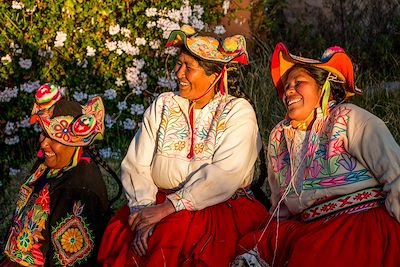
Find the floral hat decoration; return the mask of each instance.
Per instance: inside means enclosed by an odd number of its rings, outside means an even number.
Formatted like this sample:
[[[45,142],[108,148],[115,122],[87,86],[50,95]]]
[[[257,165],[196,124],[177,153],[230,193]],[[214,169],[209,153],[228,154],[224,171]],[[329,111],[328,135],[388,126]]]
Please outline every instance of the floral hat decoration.
[[[328,77],[323,87],[323,95],[322,108],[326,107],[329,98],[330,90],[330,81],[338,82],[345,84],[346,93],[345,100],[357,93],[358,95],[362,92],[355,86],[354,77],[353,65],[351,60],[342,47],[336,46],[326,49],[320,60],[312,59],[293,55],[289,53],[287,47],[282,43],[278,43],[275,48],[272,56],[271,65],[271,74],[274,85],[281,99],[284,91],[282,78],[290,68],[296,64],[301,64],[315,67],[323,69],[329,72]]]
[[[198,58],[209,61],[219,62],[225,64],[220,74],[222,82],[219,89],[222,95],[224,95],[227,89],[227,69],[226,65],[229,63],[236,63],[245,65],[248,64],[248,56],[246,48],[246,41],[243,35],[236,35],[220,40],[210,36],[200,35],[196,32],[194,28],[188,25],[183,25],[180,30],[175,30],[171,32],[165,47],[179,47],[183,46],[191,53]]]
[[[102,100],[99,96],[92,98],[86,105],[82,106],[74,102],[63,99],[56,85],[44,84],[37,89],[35,96],[35,101],[30,119],[31,124],[39,123],[44,131],[51,139],[68,146],[87,146],[93,143],[94,141],[103,139],[104,131],[104,118],[105,112]],[[53,116],[54,111],[62,104],[64,111],[61,113],[65,113],[69,115]],[[76,112],[76,106],[78,106],[78,110]]]

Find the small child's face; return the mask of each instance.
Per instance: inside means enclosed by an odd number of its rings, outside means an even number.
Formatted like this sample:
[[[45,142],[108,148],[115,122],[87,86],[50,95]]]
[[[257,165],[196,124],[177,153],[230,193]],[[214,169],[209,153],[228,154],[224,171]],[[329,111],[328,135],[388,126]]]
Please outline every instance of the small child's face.
[[[289,118],[296,121],[302,121],[306,120],[311,113],[315,108],[320,106],[320,101],[321,89],[316,82],[308,73],[308,72],[301,68],[296,68],[290,71],[284,84],[284,89],[283,100],[284,104],[287,109],[287,113]]]

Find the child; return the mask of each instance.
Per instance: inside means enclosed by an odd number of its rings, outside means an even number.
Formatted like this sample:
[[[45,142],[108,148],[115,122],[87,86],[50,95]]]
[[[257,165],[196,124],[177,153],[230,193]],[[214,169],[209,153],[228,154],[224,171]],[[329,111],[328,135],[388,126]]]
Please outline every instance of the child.
[[[238,256],[233,266],[241,266],[245,263],[252,266],[392,266],[398,266],[400,259],[400,197],[400,148],[382,120],[358,106],[345,102],[357,92],[354,82],[352,62],[341,47],[333,47],[326,50],[320,61],[291,55],[283,44],[279,42],[272,56],[271,71],[272,79],[277,91],[287,110],[286,118],[275,127],[270,134],[268,149],[269,172],[268,179],[271,189],[272,217],[263,230],[246,235],[239,244],[239,252],[244,254]]]

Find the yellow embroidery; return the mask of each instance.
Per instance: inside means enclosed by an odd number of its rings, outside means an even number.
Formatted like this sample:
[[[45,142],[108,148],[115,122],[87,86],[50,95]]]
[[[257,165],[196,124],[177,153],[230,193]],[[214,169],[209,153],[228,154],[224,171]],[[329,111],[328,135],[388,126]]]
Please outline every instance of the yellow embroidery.
[[[83,238],[81,232],[76,228],[70,228],[62,235],[61,239],[61,243],[62,247],[66,252],[70,253],[74,253],[80,250],[83,246]]]
[[[198,143],[200,144],[196,144],[194,148],[195,153],[198,154],[202,153],[204,149],[204,143]]]
[[[179,142],[174,144],[175,151],[176,150],[181,151],[183,150],[185,146],[185,142],[183,141],[179,141]]]
[[[33,244],[33,240],[31,232],[26,229],[25,229],[18,235],[17,240],[17,246],[20,251],[24,253],[29,252],[32,248]]]

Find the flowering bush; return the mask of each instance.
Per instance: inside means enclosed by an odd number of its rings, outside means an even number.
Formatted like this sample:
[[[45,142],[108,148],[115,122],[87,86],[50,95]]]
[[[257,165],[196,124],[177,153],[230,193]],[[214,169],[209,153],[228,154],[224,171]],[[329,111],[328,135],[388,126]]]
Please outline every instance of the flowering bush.
[[[2,152],[0,158],[1,175],[0,185],[8,175],[18,174],[21,163],[32,158],[39,128],[30,126],[28,122],[33,102],[34,91],[44,82],[57,84],[62,94],[83,104],[94,95],[101,95],[105,101],[106,111],[106,139],[100,152],[104,157],[118,158],[122,155],[116,149],[127,149],[127,143],[132,137],[145,109],[153,97],[164,90],[173,90],[176,86],[167,59],[172,58],[177,52],[175,48],[163,49],[166,39],[172,30],[179,29],[182,24],[191,24],[196,30],[213,31],[220,35],[225,32],[224,28],[218,25],[214,27],[225,9],[229,7],[229,1],[213,1],[201,0],[195,1],[157,0],[133,1],[107,0],[99,1],[69,0],[61,1],[26,0],[0,2],[0,13],[2,14],[0,39],[0,141]]]

